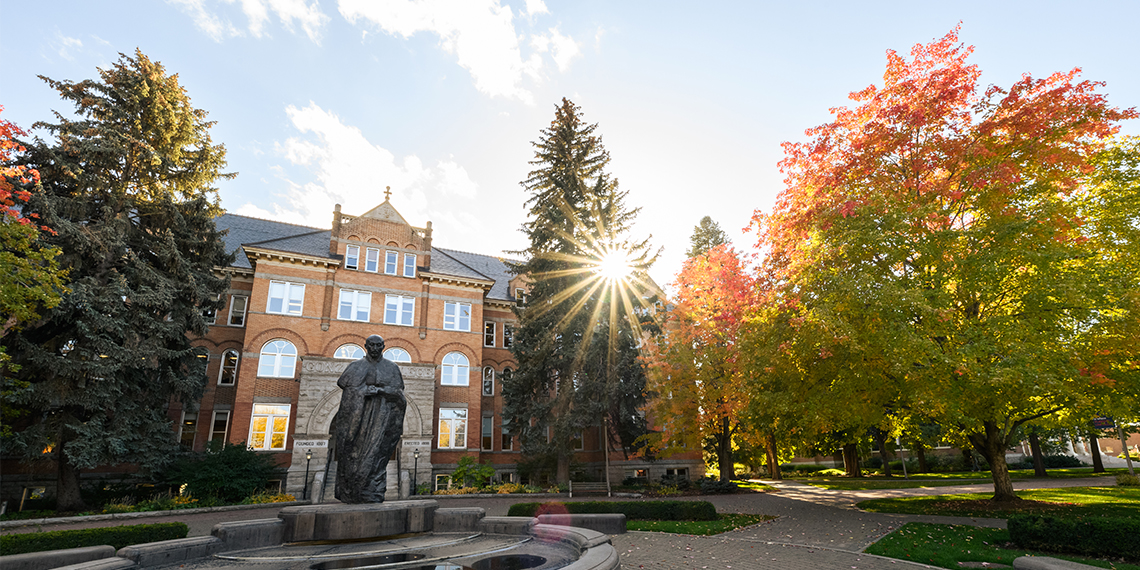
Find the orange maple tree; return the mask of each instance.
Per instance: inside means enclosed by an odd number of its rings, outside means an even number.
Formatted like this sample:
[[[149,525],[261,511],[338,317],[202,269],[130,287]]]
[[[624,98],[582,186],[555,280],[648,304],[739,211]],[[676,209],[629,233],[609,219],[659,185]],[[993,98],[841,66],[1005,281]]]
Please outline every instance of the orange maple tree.
[[[706,440],[711,438],[717,455],[721,480],[729,480],[733,473],[733,437],[739,429],[740,414],[747,404],[748,392],[740,377],[739,338],[748,312],[754,304],[754,277],[739,253],[731,245],[723,244],[685,261],[673,285],[677,291],[673,310],[666,314],[662,335],[650,340],[644,351],[650,370],[650,389],[659,393],[653,404],[655,415],[662,428],[661,441],[656,443],[660,450],[700,449]]]
[[[966,438],[991,464],[996,500],[1016,500],[1003,457],[1018,426],[1072,405],[1090,386],[1074,365],[1072,338],[1093,334],[1127,308],[1120,303],[1134,281],[1106,263],[1105,241],[1089,239],[1098,220],[1083,217],[1078,198],[1094,177],[1096,152],[1136,110],[1112,108],[1098,89],[1104,84],[1080,79],[1079,68],[1038,79],[1026,74],[1009,88],[979,88],[980,68],[966,61],[974,48],[960,44],[957,28],[939,40],[912,48],[909,59],[890,50],[882,84],[850,94],[857,106],[832,109],[835,121],[807,130],[807,142],[784,143],[786,187],[772,211],[753,216],[768,271],[779,285],[781,301],[816,335],[817,364],[844,354],[843,366],[820,366],[836,372],[828,389],[866,401],[916,409]]]

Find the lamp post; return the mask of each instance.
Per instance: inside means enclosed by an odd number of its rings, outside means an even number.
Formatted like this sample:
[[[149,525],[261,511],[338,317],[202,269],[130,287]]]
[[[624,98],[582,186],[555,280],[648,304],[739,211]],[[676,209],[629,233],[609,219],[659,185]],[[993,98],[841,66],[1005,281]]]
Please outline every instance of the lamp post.
[[[312,456],[312,449],[307,449],[305,454],[306,462],[306,468],[304,480],[303,494],[303,498],[307,500],[308,499],[309,471],[310,464]]]
[[[418,448],[413,451],[414,464],[412,480],[412,484],[411,495],[417,495],[418,479],[418,459],[420,454],[420,450]]]

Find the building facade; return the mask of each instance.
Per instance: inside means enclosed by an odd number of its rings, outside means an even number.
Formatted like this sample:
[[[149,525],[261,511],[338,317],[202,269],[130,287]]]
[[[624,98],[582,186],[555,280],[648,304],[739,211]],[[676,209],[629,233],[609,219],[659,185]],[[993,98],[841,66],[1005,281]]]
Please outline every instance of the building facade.
[[[527,292],[526,276],[514,276],[502,258],[434,247],[431,222],[421,228],[410,225],[388,201],[358,216],[344,214],[337,205],[330,230],[227,214],[217,218],[217,225],[237,259],[226,270],[232,277],[224,308],[218,311],[208,334],[194,342],[208,354],[209,385],[200,403],[172,411],[184,446],[201,451],[211,439],[242,444],[271,455],[288,473],[282,488],[299,496],[303,491],[325,492],[315,500],[331,500],[335,469],[329,469],[330,424],[340,401],[336,380],[349,362],[362,357],[365,338],[376,333],[386,340],[385,357],[401,366],[408,401],[403,440],[389,467],[389,497],[406,494],[413,484],[445,485],[463,455],[494,466],[498,480],[518,482],[519,444],[502,418],[501,382],[517,366],[509,349],[516,320],[514,308]],[[610,478],[616,483],[629,476],[659,477],[667,472],[700,476],[703,472],[700,456],[646,461],[610,451]],[[590,478],[602,478],[606,463],[597,429],[583,433],[575,459]]]

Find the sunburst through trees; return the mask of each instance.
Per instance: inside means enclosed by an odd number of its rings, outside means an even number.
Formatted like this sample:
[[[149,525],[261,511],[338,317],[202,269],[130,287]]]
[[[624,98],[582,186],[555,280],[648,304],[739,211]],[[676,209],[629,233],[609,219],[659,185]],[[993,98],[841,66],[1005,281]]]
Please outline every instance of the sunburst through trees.
[[[640,317],[656,288],[645,273],[656,257],[647,240],[635,241],[627,237],[638,209],[627,209],[616,181],[603,170],[610,159],[592,125],[582,123],[579,107],[564,98],[550,127],[543,130],[532,163],[536,168],[522,184],[528,192],[529,218],[523,228],[531,243],[521,254],[527,259],[514,269],[529,279],[531,285],[526,306],[519,309],[520,323],[512,349],[520,366],[511,379],[504,381],[505,417],[519,437],[532,470],[554,470],[557,481],[569,481],[571,460],[575,451],[607,449],[616,444],[629,451],[646,429],[641,410],[645,402],[645,374],[637,355],[641,336]]]

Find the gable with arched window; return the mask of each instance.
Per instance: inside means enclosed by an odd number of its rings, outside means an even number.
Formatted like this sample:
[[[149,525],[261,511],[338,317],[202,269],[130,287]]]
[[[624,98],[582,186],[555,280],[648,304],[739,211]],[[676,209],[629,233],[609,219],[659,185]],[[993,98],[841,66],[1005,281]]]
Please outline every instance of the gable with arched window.
[[[286,378],[293,378],[295,374],[295,368],[297,356],[297,349],[291,342],[281,339],[276,339],[266,343],[261,350],[258,367],[258,376],[263,377]]]

